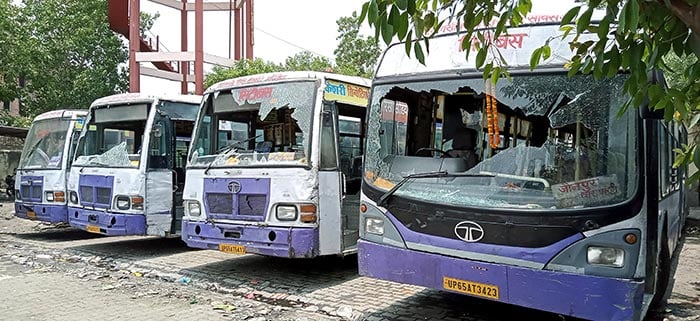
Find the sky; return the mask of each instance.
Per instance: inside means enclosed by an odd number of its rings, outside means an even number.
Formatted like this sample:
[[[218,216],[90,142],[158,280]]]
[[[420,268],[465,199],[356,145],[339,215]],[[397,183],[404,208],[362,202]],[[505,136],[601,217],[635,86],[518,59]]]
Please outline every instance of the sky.
[[[254,57],[278,63],[282,63],[288,57],[305,50],[333,60],[333,52],[337,45],[337,27],[336,20],[344,16],[350,16],[354,10],[360,13],[362,5],[366,0],[254,0]],[[178,11],[148,1],[141,0],[141,11],[153,14],[159,12],[160,16],[151,30],[153,34],[158,35],[162,44],[171,51],[180,51],[180,16]],[[229,16],[228,12],[204,12],[204,52],[228,58],[228,26]],[[549,15],[563,15],[573,5],[575,0],[534,0],[532,14],[544,16]],[[141,91],[154,94],[169,93],[179,93],[180,88],[179,83],[142,76],[141,81]],[[194,14],[190,12],[188,29],[189,50],[194,51]],[[372,32],[365,21],[360,32],[369,36]],[[226,0],[210,0],[220,2]]]
[[[254,0],[254,56],[281,64],[288,57],[305,50],[333,59],[337,41],[337,27],[336,20],[343,16],[349,16],[355,11],[360,12],[362,4],[365,0],[285,0]],[[147,1],[141,1],[141,11],[153,14],[159,12],[160,16],[151,30],[154,34],[159,36],[162,45],[172,51],[180,51],[180,16],[178,11]],[[204,52],[228,58],[228,12],[204,12]],[[179,93],[179,83],[142,76],[141,83],[141,91],[157,94],[162,93]],[[189,50],[194,51],[194,14],[189,15]],[[369,34],[369,28],[365,25],[363,31]]]

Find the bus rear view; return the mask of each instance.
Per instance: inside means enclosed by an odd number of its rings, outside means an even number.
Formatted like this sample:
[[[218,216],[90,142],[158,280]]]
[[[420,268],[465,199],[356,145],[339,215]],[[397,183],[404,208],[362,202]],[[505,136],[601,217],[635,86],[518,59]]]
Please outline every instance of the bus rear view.
[[[591,320],[641,320],[651,303],[663,297],[669,277],[669,261],[679,238],[685,214],[681,169],[672,169],[673,152],[685,139],[684,128],[652,119],[642,119],[634,107],[617,116],[627,97],[622,93],[627,74],[597,81],[592,76],[578,75],[569,78],[564,66],[571,55],[566,39],[562,40],[558,26],[513,27],[497,40],[510,69],[511,79],[502,79],[495,85],[463,57],[460,34],[441,35],[432,40],[425,66],[405,56],[404,44],[394,45],[386,51],[375,78],[369,108],[360,226],[359,265],[360,275],[429,287]],[[549,38],[553,55],[537,70],[529,71],[529,54]]]
[[[68,223],[67,209],[66,186],[73,152],[87,112],[78,110],[56,110],[41,114],[34,119],[27,135],[17,171],[15,182],[15,213],[17,217],[54,223]]]

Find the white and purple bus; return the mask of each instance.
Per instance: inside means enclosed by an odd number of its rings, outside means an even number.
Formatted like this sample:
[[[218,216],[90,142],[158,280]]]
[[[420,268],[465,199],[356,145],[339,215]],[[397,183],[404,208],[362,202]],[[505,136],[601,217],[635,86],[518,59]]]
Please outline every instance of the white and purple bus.
[[[507,62],[511,77],[492,85],[474,65],[474,52],[467,61],[461,49],[461,34],[442,34],[433,39],[424,65],[405,55],[404,44],[391,45],[385,52],[373,80],[368,117],[360,218],[359,271],[361,275],[448,291],[590,320],[641,320],[651,305],[663,301],[670,276],[671,259],[679,240],[687,211],[683,169],[673,168],[674,149],[684,144],[687,136],[684,127],[664,122],[644,105],[617,115],[627,98],[622,87],[630,75],[621,73],[609,79],[595,80],[589,75],[567,76],[566,65],[572,55],[569,48],[570,37],[562,39],[558,24],[511,28],[494,42]],[[531,53],[549,39],[552,55],[532,72],[528,66]],[[663,83],[662,74],[651,73],[648,81]]]
[[[77,138],[80,133],[87,112],[83,110],[55,110],[41,114],[34,119],[27,135],[16,174],[15,185],[15,216],[22,218],[53,223],[68,223],[67,212],[66,186],[73,153],[75,148]]]
[[[94,233],[109,235],[144,235],[163,236],[178,235],[183,213],[182,202],[182,191],[184,187],[184,169],[194,123],[202,96],[188,95],[156,96],[134,93],[115,95],[101,98],[92,103],[80,136],[68,182],[69,222],[71,226]]]
[[[289,258],[315,257],[322,255],[342,255],[356,252],[358,233],[362,145],[364,141],[364,121],[369,88],[369,79],[316,72],[285,72],[242,77],[221,82],[210,87],[205,94],[197,121],[188,163],[184,198],[186,214],[182,228],[182,239],[191,247],[213,249],[236,254],[250,253]]]

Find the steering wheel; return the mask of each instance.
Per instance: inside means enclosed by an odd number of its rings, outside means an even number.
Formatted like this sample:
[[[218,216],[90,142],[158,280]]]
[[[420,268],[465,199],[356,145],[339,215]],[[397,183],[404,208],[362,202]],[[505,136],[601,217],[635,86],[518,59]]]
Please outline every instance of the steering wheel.
[[[424,148],[421,148],[416,151],[416,154],[420,153],[422,151],[438,152],[441,153],[441,157],[447,158],[451,158],[451,156],[445,151],[439,149],[427,147],[422,147]]]

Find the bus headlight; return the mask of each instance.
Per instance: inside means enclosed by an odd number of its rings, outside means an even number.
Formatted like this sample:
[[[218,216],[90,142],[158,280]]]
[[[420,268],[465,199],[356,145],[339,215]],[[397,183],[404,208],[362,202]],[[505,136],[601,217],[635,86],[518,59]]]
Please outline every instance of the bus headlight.
[[[125,195],[120,195],[116,196],[116,207],[121,210],[128,210],[131,206],[130,197]]]
[[[69,194],[69,198],[71,203],[76,204],[78,203],[78,196],[76,192],[74,191],[70,191]]]
[[[382,219],[374,218],[365,218],[365,232],[370,233],[378,235],[383,235],[384,233],[384,228],[383,221]]]
[[[45,197],[47,201],[52,202],[54,201],[54,196],[53,191],[46,191],[45,193]]]
[[[589,246],[587,252],[587,262],[590,264],[599,265],[603,265],[615,267],[622,267],[624,264],[624,250],[618,248],[604,247],[593,246]]]
[[[281,205],[276,207],[276,218],[281,221],[291,221],[296,220],[297,216],[297,210],[296,206],[287,206]]]
[[[187,216],[198,217],[202,216],[201,215],[201,208],[199,202],[195,201],[186,201],[185,207],[187,212]]]

